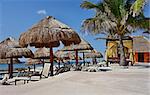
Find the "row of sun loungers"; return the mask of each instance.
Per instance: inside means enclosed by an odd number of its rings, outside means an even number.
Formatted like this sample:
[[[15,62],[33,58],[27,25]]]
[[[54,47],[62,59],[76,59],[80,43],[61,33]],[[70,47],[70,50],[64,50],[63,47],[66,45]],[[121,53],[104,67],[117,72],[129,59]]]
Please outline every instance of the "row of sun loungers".
[[[29,82],[30,81],[38,81],[42,78],[48,78],[50,69],[50,65],[49,63],[45,63],[43,68],[42,71],[38,72],[36,72],[32,73],[28,72],[29,73],[21,76],[20,77],[18,72],[18,75],[16,77],[10,78],[9,79],[9,74],[4,74],[3,78],[0,82],[2,84],[8,84],[15,83],[16,86],[18,80],[19,81],[24,81],[24,84]],[[58,74],[72,70],[75,71],[86,71],[91,72],[106,71],[110,71],[111,69],[110,67],[106,67],[104,62],[100,63],[94,65],[84,66],[78,65],[80,66],[74,66],[69,64],[61,67],[60,68],[56,68],[55,71],[55,75],[59,75]]]
[[[24,84],[29,82],[30,81],[37,81],[41,79],[42,78],[47,78],[49,76],[50,64],[49,63],[45,63],[43,68],[42,72],[38,73],[30,74],[27,76],[19,76],[19,73],[16,77],[10,78],[8,77],[10,77],[9,74],[4,74],[3,79],[0,81],[2,85],[3,83],[4,85],[7,84],[15,83],[16,86],[18,80],[19,81],[24,81]]]

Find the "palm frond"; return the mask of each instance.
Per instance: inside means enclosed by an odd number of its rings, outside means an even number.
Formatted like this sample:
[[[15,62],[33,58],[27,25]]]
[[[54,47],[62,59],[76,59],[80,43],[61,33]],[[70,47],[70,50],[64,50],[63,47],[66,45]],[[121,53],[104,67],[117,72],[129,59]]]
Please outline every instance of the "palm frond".
[[[121,13],[124,13],[125,10],[124,9],[125,3],[124,2],[126,1],[122,0],[104,0],[108,6],[109,8],[116,18],[121,19],[123,14]]]
[[[133,17],[140,15],[139,14],[142,10],[146,2],[145,0],[136,0],[132,5],[130,9],[130,15],[131,13]]]
[[[150,18],[146,18],[142,15],[144,14],[140,14],[139,16],[135,17],[129,16],[128,21],[127,19],[127,24],[131,26],[136,29],[138,28],[142,28],[146,30],[150,30],[149,23],[150,25]]]
[[[83,1],[83,3],[81,3],[80,7],[86,9],[95,9],[99,8],[99,6],[91,2],[87,1]]]
[[[106,15],[100,15],[102,16],[98,16],[93,18],[86,19],[83,23],[82,26],[82,30],[88,32],[92,33],[93,34],[103,33],[107,31],[108,32],[109,31],[112,35],[113,33],[111,32],[115,29],[113,29],[116,25],[116,23],[111,21],[112,20],[108,19]]]
[[[126,11],[128,11],[129,12],[132,5],[135,1],[136,0],[126,0],[125,3],[125,7]]]

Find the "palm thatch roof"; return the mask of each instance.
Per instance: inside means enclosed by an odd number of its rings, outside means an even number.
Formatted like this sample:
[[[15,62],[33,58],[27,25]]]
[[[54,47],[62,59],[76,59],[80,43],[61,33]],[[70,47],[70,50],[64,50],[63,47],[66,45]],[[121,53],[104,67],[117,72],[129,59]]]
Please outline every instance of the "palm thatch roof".
[[[135,36],[137,37],[133,37],[133,51],[136,52],[150,52],[150,42],[146,37],[140,36]]]
[[[0,59],[6,59],[6,54],[9,50],[10,49],[6,48],[2,47],[4,48],[0,48]]]
[[[19,42],[13,38],[11,37],[9,37],[1,42],[0,43],[0,59],[5,59],[6,57],[6,53],[9,52],[10,48],[13,48],[20,47]]]
[[[1,64],[5,63],[10,64],[10,59],[8,58],[6,59],[0,59],[0,63],[3,63]],[[21,63],[19,59],[18,58],[14,58],[13,61],[13,63]]]
[[[76,56],[75,57],[75,52],[66,52],[59,50],[55,52],[55,56],[58,58],[62,59],[66,59],[75,60]],[[80,61],[82,59],[79,55],[78,58]]]
[[[71,60],[75,60],[76,58],[75,52],[68,52],[63,56],[69,56],[67,57]],[[82,60],[83,59],[79,56],[78,55],[78,60]]]
[[[19,42],[13,38],[11,37],[9,37],[7,38],[1,42],[0,43],[0,48],[4,48],[7,47],[11,48],[20,47]]]
[[[24,56],[26,58],[32,58],[34,56],[31,50],[27,48],[10,48],[6,55],[7,58],[22,58]]]
[[[61,59],[66,58],[68,58],[68,54],[67,56],[66,52],[59,50],[57,50],[54,54],[57,58]]]
[[[35,59],[29,58],[26,63],[28,65],[40,64],[44,64],[43,63],[40,59]]]
[[[66,46],[62,49],[60,50],[64,51],[68,51],[81,50],[87,52],[89,52],[85,50],[93,50],[93,47],[86,41],[82,38],[81,37],[81,42],[79,44],[75,45]]]
[[[102,58],[103,56],[101,53],[95,50],[94,50],[90,53],[88,53],[84,56],[87,58]]]
[[[34,58],[42,58],[47,59],[45,58],[50,58],[50,54],[48,49],[44,47],[45,48],[40,48],[34,52]]]
[[[51,16],[47,16],[47,17],[43,19],[38,23],[33,26],[26,32],[22,33],[19,39],[19,44],[24,47],[29,46],[27,45],[38,47],[36,48],[45,47],[58,47],[60,44],[59,40],[60,41],[65,45],[69,45],[73,43],[76,44],[80,43],[80,38],[76,32],[72,29],[66,25],[61,22],[57,20],[53,17]]]

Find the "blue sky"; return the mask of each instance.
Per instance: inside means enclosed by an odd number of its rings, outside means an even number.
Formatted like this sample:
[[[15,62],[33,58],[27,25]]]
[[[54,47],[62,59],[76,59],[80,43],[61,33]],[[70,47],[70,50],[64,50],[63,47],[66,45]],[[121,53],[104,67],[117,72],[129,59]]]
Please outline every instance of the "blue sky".
[[[88,42],[92,44],[93,47],[99,51],[104,52],[105,48],[105,40],[94,40],[95,38],[100,36],[101,35],[94,36],[85,34],[81,32],[80,33],[81,28],[81,24],[84,19],[88,18],[93,16],[93,11],[89,10],[85,10],[80,8],[80,5],[83,0],[0,0],[0,42],[9,36],[11,36],[17,39],[18,39],[21,33],[26,31],[28,29],[34,24],[41,20],[44,17],[48,15],[53,16],[57,19],[68,25],[78,32],[78,33],[80,36],[85,38]],[[150,3],[149,1],[149,5],[146,6],[145,11],[145,15],[148,17],[150,17],[150,11],[149,13],[150,7]],[[94,2],[99,0],[89,0]],[[140,34],[142,33],[138,33],[136,34]]]

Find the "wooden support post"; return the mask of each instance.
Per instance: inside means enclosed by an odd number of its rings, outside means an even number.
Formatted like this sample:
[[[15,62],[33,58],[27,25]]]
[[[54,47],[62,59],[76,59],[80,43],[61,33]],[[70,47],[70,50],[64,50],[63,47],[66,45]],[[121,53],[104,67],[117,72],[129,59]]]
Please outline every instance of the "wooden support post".
[[[9,71],[8,69],[10,76],[10,78],[13,78],[13,58],[10,58]]]
[[[83,51],[83,63],[85,67],[85,55]]]
[[[34,68],[34,73],[35,71],[35,64],[33,64]]]
[[[57,61],[59,61],[58,63],[58,67],[60,70],[60,59]]]
[[[54,48],[50,47],[50,64],[51,62],[50,69],[50,73],[51,71],[50,76],[53,76],[53,49]]]
[[[78,50],[75,50],[76,56],[76,67],[78,64]]]
[[[43,57],[43,69],[44,67],[45,61]]]

